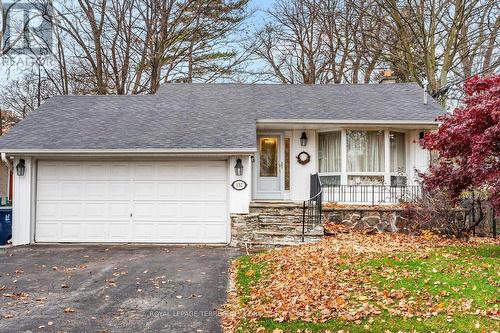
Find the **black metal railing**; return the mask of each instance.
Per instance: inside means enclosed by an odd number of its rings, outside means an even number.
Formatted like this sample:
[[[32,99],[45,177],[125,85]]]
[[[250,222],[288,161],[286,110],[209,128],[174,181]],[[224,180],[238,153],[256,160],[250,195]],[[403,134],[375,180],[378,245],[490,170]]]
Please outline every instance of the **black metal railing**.
[[[323,187],[318,174],[317,173],[310,176],[310,199],[303,201],[303,208],[302,231],[302,242],[304,242],[304,237],[306,232],[313,229],[322,223],[322,199]]]
[[[420,185],[410,186],[371,185],[322,185],[323,201],[329,202],[355,203],[376,205],[377,204],[411,202],[421,197],[422,193],[422,189]]]

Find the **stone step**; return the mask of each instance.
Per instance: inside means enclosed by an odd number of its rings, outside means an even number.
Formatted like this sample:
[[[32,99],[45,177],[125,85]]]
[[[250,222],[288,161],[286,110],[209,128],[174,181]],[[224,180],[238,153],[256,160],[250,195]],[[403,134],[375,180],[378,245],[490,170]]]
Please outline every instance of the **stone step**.
[[[259,222],[259,228],[262,230],[269,230],[295,232],[302,232],[302,222],[298,223],[293,223],[271,222]]]
[[[303,217],[302,215],[266,215],[262,214],[258,216],[258,222],[261,223],[302,223]]]
[[[258,249],[270,249],[278,247],[293,246],[299,246],[299,245],[307,243],[307,242],[301,243],[303,242],[282,242],[278,241],[274,242],[268,241],[251,241],[246,243],[248,247],[248,248],[253,249],[251,248]]]
[[[249,206],[250,208],[254,207],[255,208],[276,208],[274,207],[281,208],[298,208],[296,207],[302,208],[302,202],[284,201],[252,201]]]
[[[289,202],[278,202],[280,203],[272,202],[273,203],[265,202],[252,202],[249,207],[250,214],[252,213],[270,216],[302,216],[303,212],[302,205],[297,203]]]
[[[271,231],[261,230],[257,230],[253,232],[253,241],[267,242],[274,243],[274,242],[285,243],[302,243],[302,232]],[[312,242],[313,241],[319,241],[324,235],[323,231],[314,230],[307,232],[304,236],[304,241]]]

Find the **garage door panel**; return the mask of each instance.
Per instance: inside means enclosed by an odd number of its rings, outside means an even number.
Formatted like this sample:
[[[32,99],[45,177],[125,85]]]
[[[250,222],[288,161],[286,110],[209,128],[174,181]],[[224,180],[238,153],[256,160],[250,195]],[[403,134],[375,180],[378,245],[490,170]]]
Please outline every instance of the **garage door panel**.
[[[83,241],[92,242],[104,242],[109,240],[109,234],[108,230],[110,223],[104,219],[103,221],[90,221],[85,224],[84,232],[83,233],[84,237]],[[78,241],[77,239],[72,241]],[[81,235],[78,237],[81,238]]]
[[[59,179],[59,173],[60,163],[54,162],[45,162],[42,164],[38,163],[38,172],[37,176],[38,180],[50,180]]]
[[[160,240],[164,240],[167,242],[175,242],[180,240],[179,231],[181,227],[178,223],[172,222],[163,222],[158,224],[156,231],[157,239]]]
[[[37,184],[37,196],[42,198],[45,200],[59,200],[60,196],[60,186],[61,184],[57,181],[52,181],[42,180],[44,181],[39,180]]]
[[[200,167],[199,164],[195,164],[194,162],[186,162],[188,163],[184,164],[181,170],[180,175],[181,178],[187,180],[199,180],[203,178],[203,171]]]
[[[59,236],[60,228],[59,223],[55,222],[37,221],[36,230],[37,239],[38,238],[43,239],[48,242],[51,242],[60,241],[60,234]]]
[[[114,162],[52,161],[38,161],[37,200],[35,238],[39,242],[158,242],[181,243],[219,243],[226,242],[228,224],[227,203],[227,163],[223,161]]]
[[[119,220],[128,219],[132,210],[131,209],[131,203],[127,201],[128,202],[108,202],[107,204],[107,208],[108,218],[114,220],[118,219]]]
[[[216,239],[221,233],[225,232],[225,230],[226,226],[222,223],[215,224],[207,223],[205,226],[204,230],[205,234],[204,237],[208,239]]]
[[[209,221],[223,221],[227,218],[225,210],[225,205],[222,203],[204,203],[202,204],[203,210],[203,216]]]
[[[157,203],[153,202],[134,202],[133,207],[134,216],[134,220],[156,220],[157,218]]]
[[[153,222],[135,221],[132,228],[133,232],[134,241],[145,242],[151,241],[151,239],[155,239],[157,237],[155,233],[154,234],[155,228],[155,223]]]
[[[134,197],[135,199],[146,200],[154,200],[157,198],[156,183],[151,181],[145,182],[147,181],[137,181],[139,182],[134,182],[133,187],[133,191]]]
[[[84,178],[87,180],[104,180],[109,179],[109,168],[106,164],[100,163],[97,163],[93,164],[88,164],[84,166]]]
[[[130,200],[132,197],[131,189],[131,185],[129,182],[121,181],[113,181],[107,183],[107,199],[110,200]]]
[[[52,220],[56,218],[60,215],[59,210],[59,206],[58,202],[44,201],[46,202],[39,202],[37,207],[36,214],[36,219],[39,220]]]
[[[179,203],[165,202],[159,202],[158,207],[158,219],[162,221],[174,221],[178,219],[179,219],[180,215],[181,208]]]
[[[199,184],[201,182],[187,181],[180,184],[181,187],[179,200],[188,201],[194,200],[198,201],[203,199],[203,184]]]
[[[60,216],[64,221],[69,220],[80,220],[85,211],[84,206],[86,205],[82,202],[61,202],[60,205]]]
[[[157,183],[158,193],[158,199],[163,200],[175,200],[179,198],[180,198],[180,185],[178,181],[162,181]]]
[[[206,201],[225,201],[227,196],[227,188],[225,184],[226,183],[215,182],[211,181],[213,182],[207,182],[203,183],[202,190],[203,188],[203,192],[202,194]]]
[[[63,163],[59,169],[60,171],[59,179],[85,179],[85,175],[82,164],[81,164],[77,162],[73,163]]]
[[[88,182],[84,183],[84,185],[85,191],[84,196],[86,200],[105,199],[107,199],[107,183],[103,182],[91,181],[92,182]]]
[[[102,217],[106,215],[107,205],[108,207],[107,203],[103,202],[87,202],[85,205],[85,212],[84,212],[88,219],[93,220],[98,219],[102,219]]]
[[[117,242],[121,242],[130,241],[132,224],[131,222],[115,222],[109,224],[109,237],[110,241]]]
[[[80,182],[64,181],[60,183],[60,199],[67,200],[84,200],[85,198],[84,192],[85,186],[85,182]]]
[[[215,164],[216,165],[211,165],[207,166],[204,170],[204,180],[210,180],[225,181],[225,173],[226,167],[225,165]]]
[[[154,163],[139,163],[134,165],[134,180],[148,180],[156,178],[155,176],[156,172]]]
[[[61,232],[61,236],[60,236],[63,241],[69,241],[77,239],[84,231],[84,224],[80,222],[81,223],[62,223],[60,226]]]
[[[157,168],[157,179],[160,180],[168,179],[172,179],[174,180],[179,178],[179,174],[180,164],[175,162],[173,163],[158,163]]]
[[[109,179],[112,180],[128,180],[132,178],[131,166],[129,164],[125,163],[110,163],[108,164],[109,174]]]

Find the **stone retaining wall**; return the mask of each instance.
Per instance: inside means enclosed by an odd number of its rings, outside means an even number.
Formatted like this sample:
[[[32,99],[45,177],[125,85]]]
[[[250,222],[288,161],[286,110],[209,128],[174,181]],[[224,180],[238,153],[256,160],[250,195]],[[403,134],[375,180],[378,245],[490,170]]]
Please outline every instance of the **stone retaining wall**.
[[[411,231],[410,225],[411,221],[404,217],[404,211],[402,208],[392,207],[375,207],[362,206],[354,208],[323,208],[324,223],[332,223],[342,225],[348,228],[364,231],[368,233],[375,232],[400,232],[409,234]]]
[[[283,202],[251,202],[248,214],[231,214],[231,246],[251,246],[274,245],[287,245],[302,243],[302,218],[303,212],[301,203]],[[323,228],[321,226],[316,229],[311,231],[307,231],[304,236],[304,242],[316,241],[323,236]]]

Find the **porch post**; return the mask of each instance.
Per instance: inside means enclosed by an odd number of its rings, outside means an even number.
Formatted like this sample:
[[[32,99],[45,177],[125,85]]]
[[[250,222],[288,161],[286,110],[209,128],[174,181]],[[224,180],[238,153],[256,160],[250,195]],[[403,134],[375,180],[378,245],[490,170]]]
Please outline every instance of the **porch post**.
[[[385,157],[384,155],[385,160],[384,165],[385,165],[384,172],[384,184],[386,185],[390,185],[390,164],[391,160],[390,155],[390,133],[389,129],[385,129],[384,132],[384,149]]]
[[[341,129],[341,168],[340,185],[348,185],[347,172],[347,138],[346,129]]]

